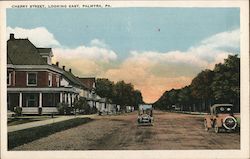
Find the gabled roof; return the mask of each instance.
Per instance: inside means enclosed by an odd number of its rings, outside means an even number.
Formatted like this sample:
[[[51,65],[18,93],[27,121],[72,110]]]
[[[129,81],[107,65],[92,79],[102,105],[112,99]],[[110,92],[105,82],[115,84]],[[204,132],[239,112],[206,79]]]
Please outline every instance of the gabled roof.
[[[95,78],[93,77],[89,77],[87,78],[78,78],[84,86],[88,88],[90,90],[94,89],[93,88],[93,84],[95,83]]]
[[[7,62],[8,64],[19,65],[48,65],[45,59],[42,58],[41,54],[45,53],[45,54],[49,53],[48,54],[52,53],[52,49],[50,48],[38,48],[31,43],[28,39],[16,39],[14,38],[14,34],[10,34],[10,38],[7,42]],[[84,89],[88,89],[77,77],[72,74],[72,72],[68,71],[65,70],[56,65],[50,65],[53,67],[60,70],[65,78],[67,78],[71,85],[75,85],[80,87]]]
[[[27,39],[11,39],[7,41],[7,54],[8,59],[7,60],[8,64],[21,65],[47,65],[47,63],[40,55],[37,48]]]
[[[7,55],[7,64],[13,64],[13,63],[10,58],[8,54]]]
[[[70,83],[70,84],[80,86],[82,88],[87,89],[87,87],[81,83],[81,81],[71,72],[65,70],[53,64],[52,67],[53,67],[62,71],[63,73],[61,74],[63,74],[65,78],[67,78]]]

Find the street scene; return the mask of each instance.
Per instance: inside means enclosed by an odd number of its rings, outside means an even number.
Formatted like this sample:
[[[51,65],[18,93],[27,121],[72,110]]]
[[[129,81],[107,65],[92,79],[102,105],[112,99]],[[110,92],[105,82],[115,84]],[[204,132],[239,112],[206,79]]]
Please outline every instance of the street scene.
[[[138,126],[137,121],[137,113],[134,112],[123,115],[102,117],[98,116],[93,116],[93,121],[68,130],[62,131],[54,134],[14,148],[13,150],[155,150],[159,149],[168,150],[187,150],[194,149],[198,150],[211,149],[240,149],[240,132],[227,134],[224,133],[216,134],[212,131],[206,132],[203,125],[203,119],[201,115],[196,115],[172,113],[159,111],[155,111],[155,120],[153,126]]]
[[[7,43],[7,106],[7,117],[8,151],[78,150],[241,150],[241,111],[240,68],[241,64],[240,45],[240,11],[236,8],[132,8],[69,9],[8,9],[6,13],[7,17],[6,39]]]

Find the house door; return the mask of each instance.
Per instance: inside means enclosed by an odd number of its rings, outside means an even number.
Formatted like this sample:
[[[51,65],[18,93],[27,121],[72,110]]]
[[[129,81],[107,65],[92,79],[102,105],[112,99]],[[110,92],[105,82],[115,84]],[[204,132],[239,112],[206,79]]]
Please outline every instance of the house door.
[[[30,94],[32,93],[28,94],[27,95],[26,102],[26,106],[29,107],[38,107],[38,95],[34,93],[35,94]]]

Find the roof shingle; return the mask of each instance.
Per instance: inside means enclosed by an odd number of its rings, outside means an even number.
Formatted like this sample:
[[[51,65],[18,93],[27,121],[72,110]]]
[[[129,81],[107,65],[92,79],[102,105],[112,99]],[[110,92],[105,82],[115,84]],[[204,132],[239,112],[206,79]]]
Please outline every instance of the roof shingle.
[[[15,39],[13,40],[8,40],[7,43],[7,53],[8,58],[7,60],[8,64],[21,65],[46,65],[47,63],[40,55],[36,47],[27,39]]]

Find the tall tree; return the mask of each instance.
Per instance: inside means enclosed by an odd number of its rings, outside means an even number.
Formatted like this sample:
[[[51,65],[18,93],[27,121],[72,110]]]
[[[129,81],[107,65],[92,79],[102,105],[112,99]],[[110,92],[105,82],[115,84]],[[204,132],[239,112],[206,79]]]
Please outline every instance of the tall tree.
[[[128,84],[123,81],[119,81],[115,84],[114,91],[115,94],[113,100],[115,103],[120,105],[122,109],[124,109],[126,105],[130,105],[132,104],[131,101],[133,95],[132,92],[134,89],[132,84],[130,83]]]
[[[208,111],[211,104],[212,98],[213,93],[212,92],[211,85],[213,81],[214,73],[213,71],[206,69],[197,75],[192,81],[191,86],[192,93],[193,98],[197,100],[199,105],[199,110],[202,111]]]
[[[190,86],[185,86],[184,88],[180,89],[180,91],[178,95],[178,100],[181,106],[182,110],[186,110],[187,111],[191,110],[191,100],[192,102],[191,90]]]
[[[113,99],[114,95],[114,82],[113,82],[109,80],[104,78],[99,78],[101,79],[97,79],[96,82],[96,93],[100,96],[104,98],[107,98],[108,100]]]
[[[138,90],[134,90],[133,92],[132,90],[132,95],[131,104],[133,107],[134,105],[137,110],[139,104],[143,104],[144,103],[143,100],[141,92]]]
[[[214,70],[215,74],[215,75],[213,79],[212,88],[216,102],[221,103],[231,103],[235,105],[236,109],[236,111],[239,111],[240,99],[240,59],[236,56],[238,55],[229,55],[227,59],[224,60],[224,64],[220,63],[216,65]]]

